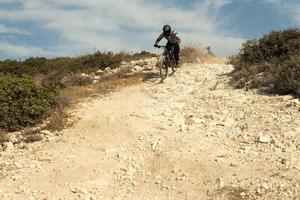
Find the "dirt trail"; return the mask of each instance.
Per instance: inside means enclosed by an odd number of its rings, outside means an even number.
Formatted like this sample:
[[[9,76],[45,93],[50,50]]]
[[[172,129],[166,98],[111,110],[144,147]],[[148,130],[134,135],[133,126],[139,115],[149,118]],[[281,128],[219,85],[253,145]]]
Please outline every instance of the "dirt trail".
[[[234,90],[229,85],[229,78],[225,75],[232,70],[232,66],[212,64],[186,66],[178,70],[175,75],[167,79],[164,84],[158,84],[158,78],[139,85],[123,89],[107,97],[95,98],[80,105],[75,115],[81,119],[72,127],[62,132],[59,136],[53,137],[48,141],[32,144],[26,149],[13,150],[9,152],[0,152],[2,163],[11,168],[0,182],[0,199],[138,199],[245,199],[300,199],[300,132],[299,101],[289,96],[273,96],[261,95],[251,91]]]

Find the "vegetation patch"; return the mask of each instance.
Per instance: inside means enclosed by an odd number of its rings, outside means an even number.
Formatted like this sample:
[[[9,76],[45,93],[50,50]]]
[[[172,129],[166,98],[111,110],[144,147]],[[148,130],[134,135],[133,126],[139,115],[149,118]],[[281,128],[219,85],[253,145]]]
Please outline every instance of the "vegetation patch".
[[[23,127],[30,126],[34,124],[55,104],[56,100],[56,91],[42,86],[37,85],[32,78],[28,77],[23,77],[19,78],[15,77],[1,76],[0,79],[0,128],[6,130],[11,131],[15,131]]]
[[[104,79],[99,80],[99,84],[93,84],[93,79],[89,76],[85,75],[97,72],[99,69],[105,71],[106,68],[113,69],[118,68],[122,61],[126,61],[139,60],[155,56],[157,55],[144,51],[135,54],[125,53],[101,52],[97,51],[95,53],[78,57],[62,57],[50,59],[44,58],[30,58],[23,61],[11,60],[0,61],[0,131],[14,131],[31,126],[40,122],[47,117],[49,130],[61,130],[67,122],[67,114],[66,110],[88,96],[97,93],[105,93],[127,84],[131,84],[131,77],[121,77],[122,73],[117,76],[109,76]],[[4,139],[5,135],[0,137]]]
[[[293,93],[300,94],[300,29],[287,29],[280,31],[273,31],[265,35],[260,40],[250,40],[244,43],[240,53],[237,56],[231,57],[231,63],[234,64],[234,70],[232,73],[232,83],[237,88],[258,88],[269,92],[283,94]]]

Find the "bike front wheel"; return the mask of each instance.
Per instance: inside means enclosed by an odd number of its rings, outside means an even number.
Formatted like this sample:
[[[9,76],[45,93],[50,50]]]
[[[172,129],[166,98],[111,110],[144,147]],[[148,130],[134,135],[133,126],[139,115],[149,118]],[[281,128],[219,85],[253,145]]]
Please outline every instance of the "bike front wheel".
[[[162,58],[164,59],[161,59],[159,67],[160,71],[160,76],[163,82],[164,78],[165,80],[168,74],[168,63],[166,59],[167,58]]]

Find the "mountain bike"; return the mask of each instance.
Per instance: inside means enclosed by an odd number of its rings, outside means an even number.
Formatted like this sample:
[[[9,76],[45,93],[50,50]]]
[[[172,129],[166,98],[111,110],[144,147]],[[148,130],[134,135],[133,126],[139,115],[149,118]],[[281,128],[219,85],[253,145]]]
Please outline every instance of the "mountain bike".
[[[169,50],[166,46],[162,46],[158,45],[155,47],[159,48],[163,48],[164,50],[164,51],[159,61],[159,66],[161,81],[162,81],[167,78],[168,74],[168,69],[170,68],[172,69],[172,73],[169,75],[173,75],[176,70],[175,68],[176,66],[176,60],[174,54],[174,47],[171,47]]]

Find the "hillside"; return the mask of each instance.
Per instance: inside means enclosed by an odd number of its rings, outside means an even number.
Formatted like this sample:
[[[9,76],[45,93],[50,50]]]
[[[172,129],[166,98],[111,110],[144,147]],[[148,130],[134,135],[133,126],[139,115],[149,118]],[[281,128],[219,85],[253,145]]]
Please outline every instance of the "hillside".
[[[60,132],[44,132],[45,138],[42,142],[28,144],[20,143],[13,146],[9,143],[1,153],[0,199],[150,199],[296,199],[300,198],[300,157],[300,133],[299,100],[289,95],[282,96],[259,94],[254,91],[247,91],[231,88],[230,84],[231,78],[227,76],[233,69],[232,65],[218,64],[186,64],[171,77],[167,78],[164,84],[160,84],[157,76],[149,77],[146,82],[124,88],[114,93],[90,98],[78,105],[73,114],[77,121],[73,126]]]

